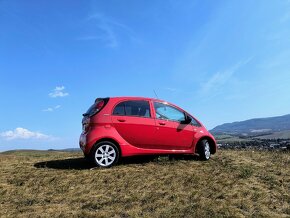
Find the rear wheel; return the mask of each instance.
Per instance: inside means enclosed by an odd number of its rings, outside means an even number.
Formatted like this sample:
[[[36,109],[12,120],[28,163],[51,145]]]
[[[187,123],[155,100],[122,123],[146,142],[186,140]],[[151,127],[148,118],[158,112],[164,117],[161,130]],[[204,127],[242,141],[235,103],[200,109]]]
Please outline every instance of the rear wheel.
[[[211,155],[210,149],[210,145],[207,139],[203,139],[198,145],[198,150],[199,158],[202,160],[209,160]]]
[[[117,163],[119,159],[120,153],[118,148],[114,143],[107,141],[103,141],[105,142],[100,142],[96,144],[94,151],[92,154],[92,158],[95,165],[106,168],[110,167]]]

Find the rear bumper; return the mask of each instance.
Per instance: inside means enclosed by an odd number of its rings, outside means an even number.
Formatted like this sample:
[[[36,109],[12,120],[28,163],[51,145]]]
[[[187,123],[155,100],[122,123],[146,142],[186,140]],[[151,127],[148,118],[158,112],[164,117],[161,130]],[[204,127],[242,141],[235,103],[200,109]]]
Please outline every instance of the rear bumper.
[[[85,155],[89,155],[91,151],[91,150],[96,142],[99,142],[97,141],[103,138],[107,138],[103,135],[101,135],[95,131],[89,131],[87,132],[82,132],[79,139],[79,145],[84,154]]]
[[[87,146],[88,148],[87,143],[87,135],[86,133],[82,133],[80,136],[79,141],[79,145],[82,150],[84,154],[87,154]]]

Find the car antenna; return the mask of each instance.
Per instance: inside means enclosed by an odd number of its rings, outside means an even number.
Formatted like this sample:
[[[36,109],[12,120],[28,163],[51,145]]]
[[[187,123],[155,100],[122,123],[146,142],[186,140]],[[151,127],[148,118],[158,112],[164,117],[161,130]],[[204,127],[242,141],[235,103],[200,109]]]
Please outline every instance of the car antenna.
[[[155,90],[153,88],[153,91],[157,99],[159,99],[159,98]]]

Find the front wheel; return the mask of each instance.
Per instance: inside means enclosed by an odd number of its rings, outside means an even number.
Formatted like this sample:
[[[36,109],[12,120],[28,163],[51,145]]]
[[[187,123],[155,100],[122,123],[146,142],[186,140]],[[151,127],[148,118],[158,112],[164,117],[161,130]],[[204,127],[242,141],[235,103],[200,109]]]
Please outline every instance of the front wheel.
[[[120,153],[118,148],[114,143],[107,141],[103,141],[105,142],[100,142],[96,144],[94,151],[92,154],[92,158],[95,165],[106,168],[110,167],[117,163],[119,159]]]
[[[198,150],[199,158],[202,160],[209,160],[211,155],[209,142],[207,141],[209,140],[205,139],[201,141],[198,146]]]

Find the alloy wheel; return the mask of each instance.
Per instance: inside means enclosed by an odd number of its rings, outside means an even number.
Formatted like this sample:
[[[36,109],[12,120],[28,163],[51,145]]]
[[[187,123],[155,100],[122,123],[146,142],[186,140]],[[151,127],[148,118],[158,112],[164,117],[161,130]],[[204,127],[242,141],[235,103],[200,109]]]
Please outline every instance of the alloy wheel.
[[[204,149],[205,158],[208,159],[210,158],[210,148],[208,140],[205,144]]]
[[[104,144],[97,148],[97,149],[95,153],[95,159],[98,165],[105,167],[109,166],[113,164],[115,160],[117,155],[114,147],[108,144]]]

